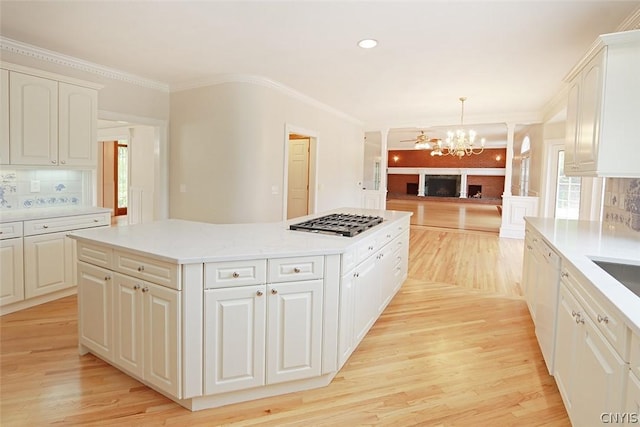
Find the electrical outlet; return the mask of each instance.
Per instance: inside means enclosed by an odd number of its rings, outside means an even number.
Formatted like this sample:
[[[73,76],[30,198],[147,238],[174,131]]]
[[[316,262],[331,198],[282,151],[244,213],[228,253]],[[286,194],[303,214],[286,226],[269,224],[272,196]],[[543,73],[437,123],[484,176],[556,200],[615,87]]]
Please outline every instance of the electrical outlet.
[[[40,192],[40,181],[38,180],[31,180],[30,183],[30,192],[35,193]]]

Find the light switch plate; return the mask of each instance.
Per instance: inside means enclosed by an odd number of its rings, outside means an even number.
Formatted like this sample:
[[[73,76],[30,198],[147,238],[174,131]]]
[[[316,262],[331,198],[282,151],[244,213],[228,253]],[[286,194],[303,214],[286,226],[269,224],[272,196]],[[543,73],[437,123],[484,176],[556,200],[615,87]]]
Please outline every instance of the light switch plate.
[[[31,180],[30,183],[30,192],[34,193],[36,192],[40,192],[40,181],[38,180]]]

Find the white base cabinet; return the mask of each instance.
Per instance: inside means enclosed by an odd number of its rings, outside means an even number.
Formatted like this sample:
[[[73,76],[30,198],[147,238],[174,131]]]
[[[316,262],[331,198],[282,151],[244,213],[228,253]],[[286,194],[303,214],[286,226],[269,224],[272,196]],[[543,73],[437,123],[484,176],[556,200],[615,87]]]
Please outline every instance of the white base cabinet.
[[[0,305],[5,305],[21,301],[24,299],[23,259],[23,238],[16,238],[0,240]]]
[[[628,367],[626,362],[601,331],[608,327],[609,320],[604,321],[604,315],[595,315],[596,319],[592,319],[593,300],[594,296],[587,291],[586,285],[574,270],[563,268],[560,292],[556,340],[555,365],[555,379],[573,425],[600,425],[601,415],[607,413],[622,413],[624,406],[624,391],[627,386]],[[611,317],[611,323],[615,325],[615,319]]]
[[[91,352],[189,409],[197,410],[325,386],[330,382],[406,279],[408,265],[409,215],[394,214],[394,220],[352,245],[341,237],[330,243],[326,255],[319,255],[323,236],[308,255],[254,258],[242,254],[215,261],[217,256],[203,255],[188,263],[166,261],[173,258],[115,243],[115,231],[105,230],[77,235],[80,354]],[[171,220],[163,224],[162,231],[175,236],[193,225]],[[209,226],[203,224],[194,236],[180,236],[188,247]],[[335,242],[345,245],[346,254],[335,251]],[[129,233],[150,232],[145,228],[134,226]],[[318,237],[300,234],[311,240]]]
[[[110,212],[106,211],[100,213],[57,217],[4,223],[0,224],[0,243],[2,250],[2,293],[0,297],[0,314],[6,314],[73,294],[77,283],[75,243],[67,234],[71,231],[89,228],[110,227]]]

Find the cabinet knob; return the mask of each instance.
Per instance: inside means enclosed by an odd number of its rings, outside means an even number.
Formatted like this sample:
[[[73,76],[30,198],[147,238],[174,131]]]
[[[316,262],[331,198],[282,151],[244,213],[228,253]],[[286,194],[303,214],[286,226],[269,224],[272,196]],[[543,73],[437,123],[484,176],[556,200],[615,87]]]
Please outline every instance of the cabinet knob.
[[[104,280],[107,281],[111,280],[111,277],[107,275],[108,276],[105,276]]]
[[[141,285],[137,284],[136,283],[133,287],[134,290],[137,290],[141,288]]]
[[[94,220],[92,221],[96,223],[100,221],[98,219],[94,219]]]
[[[568,278],[569,276],[569,274],[565,272],[562,272],[561,275],[561,277]]]
[[[232,275],[233,278],[237,278],[241,276],[240,275],[238,272],[233,272]]]
[[[67,161],[63,160],[59,163],[64,164],[66,164],[66,162]]]
[[[48,229],[49,227],[49,226],[45,224],[44,226],[43,224],[43,228],[45,229]]]
[[[276,295],[278,293],[277,288],[276,290],[275,288],[271,290],[271,294]]]
[[[302,270],[298,267],[296,267],[293,269],[294,273],[300,273],[301,271]]]
[[[386,236],[387,238],[391,238],[391,234],[387,234]]]
[[[137,271],[142,272],[144,271],[144,265],[142,265],[138,267],[137,270]]]
[[[370,249],[370,251],[374,249],[374,247],[373,246],[369,246],[368,249],[369,251]]]
[[[256,292],[256,294],[258,297],[263,295],[263,292],[259,290]]]
[[[52,165],[53,164],[56,164],[57,162],[55,160],[51,160]]]
[[[608,324],[609,318],[608,320],[608,316],[606,316],[602,317],[602,316],[598,314],[597,316],[597,320],[599,323],[603,323]]]
[[[149,291],[149,288],[148,287],[144,287],[143,289],[142,287],[142,292],[145,293]]]
[[[574,311],[572,311],[572,317],[574,317],[575,319],[575,316],[579,313],[577,313]]]

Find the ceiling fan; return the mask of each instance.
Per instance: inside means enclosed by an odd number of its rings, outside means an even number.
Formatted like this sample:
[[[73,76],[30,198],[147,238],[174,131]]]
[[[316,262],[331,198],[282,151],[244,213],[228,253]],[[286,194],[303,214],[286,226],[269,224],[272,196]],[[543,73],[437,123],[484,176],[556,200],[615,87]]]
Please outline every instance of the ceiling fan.
[[[415,145],[415,149],[431,149],[433,144],[437,144],[440,139],[434,138],[429,138],[425,135],[424,131],[420,131],[420,134],[416,138],[407,140],[402,140],[399,142],[413,142]]]

